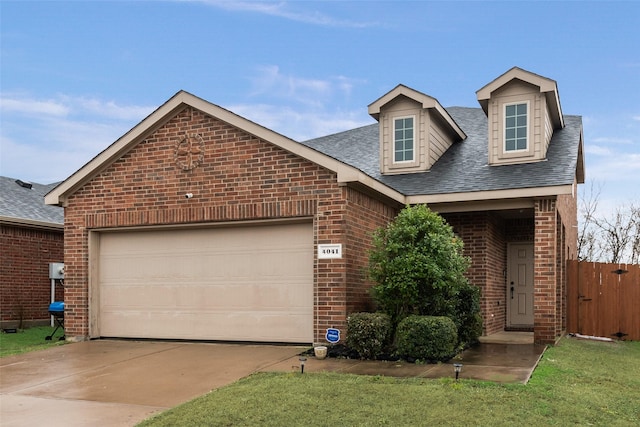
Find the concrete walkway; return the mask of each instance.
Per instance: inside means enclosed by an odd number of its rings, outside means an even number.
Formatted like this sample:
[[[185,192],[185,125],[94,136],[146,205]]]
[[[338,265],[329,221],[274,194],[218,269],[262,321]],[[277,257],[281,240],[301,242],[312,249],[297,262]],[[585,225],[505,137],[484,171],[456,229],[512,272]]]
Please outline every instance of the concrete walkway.
[[[100,340],[70,344],[40,351],[0,359],[0,423],[3,427],[14,426],[132,426],[156,413],[173,407],[263,369],[288,359],[304,350],[302,347],[257,345],[121,341],[114,340]]]
[[[484,342],[463,352],[454,359],[446,363],[434,364],[415,364],[404,362],[365,361],[361,360],[327,358],[320,361],[313,356],[306,358],[304,372],[336,372],[365,375],[379,375],[397,377],[433,378],[454,377],[453,363],[459,363],[463,364],[459,379],[468,379],[483,380],[504,383],[527,383],[547,346],[530,344],[511,344]],[[273,372],[301,372],[299,355],[279,363],[265,367],[260,371]]]

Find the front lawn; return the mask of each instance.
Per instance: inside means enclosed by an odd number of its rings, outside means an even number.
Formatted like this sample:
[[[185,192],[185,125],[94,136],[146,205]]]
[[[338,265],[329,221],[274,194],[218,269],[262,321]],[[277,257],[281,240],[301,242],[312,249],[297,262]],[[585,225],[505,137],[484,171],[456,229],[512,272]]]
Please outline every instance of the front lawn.
[[[464,426],[505,425],[582,425],[621,426],[640,425],[640,342],[623,342],[609,343],[563,338],[558,345],[548,349],[528,385],[515,384],[505,385],[468,380],[456,382],[449,378],[437,380],[395,378],[341,374],[262,373],[253,375],[147,420],[141,426],[205,425],[210,426],[379,426],[459,425]]]
[[[39,350],[53,346],[62,344],[66,341],[59,341],[59,339],[64,333],[63,329],[59,329],[51,341],[46,341],[45,337],[50,335],[55,328],[48,326],[41,326],[17,331],[16,333],[0,333],[0,357],[4,357],[16,354],[19,354],[31,351]]]

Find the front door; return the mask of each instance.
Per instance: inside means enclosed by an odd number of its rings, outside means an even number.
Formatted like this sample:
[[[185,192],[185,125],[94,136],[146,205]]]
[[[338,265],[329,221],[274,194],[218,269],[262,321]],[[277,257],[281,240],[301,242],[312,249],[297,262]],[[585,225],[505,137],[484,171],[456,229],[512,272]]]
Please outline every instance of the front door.
[[[507,299],[507,327],[533,327],[534,321],[533,305],[534,293],[534,282],[533,277],[534,257],[533,253],[534,249],[533,243],[508,244]]]

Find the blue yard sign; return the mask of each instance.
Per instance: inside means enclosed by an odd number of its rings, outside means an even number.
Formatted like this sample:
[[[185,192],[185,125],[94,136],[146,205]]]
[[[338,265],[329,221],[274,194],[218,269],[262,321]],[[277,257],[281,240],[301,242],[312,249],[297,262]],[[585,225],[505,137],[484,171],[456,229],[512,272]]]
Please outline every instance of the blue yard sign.
[[[340,331],[337,329],[333,328],[329,328],[326,330],[326,334],[325,336],[326,340],[330,343],[335,343],[339,342],[340,338]]]

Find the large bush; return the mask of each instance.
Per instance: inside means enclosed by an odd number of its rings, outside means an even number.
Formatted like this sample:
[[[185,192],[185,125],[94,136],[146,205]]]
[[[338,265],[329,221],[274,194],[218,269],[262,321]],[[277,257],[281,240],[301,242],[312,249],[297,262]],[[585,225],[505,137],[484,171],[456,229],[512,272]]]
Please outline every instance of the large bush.
[[[397,353],[401,356],[410,359],[414,359],[426,361],[436,361],[447,360],[455,354],[458,340],[457,329],[453,321],[447,317],[441,316],[425,316],[411,315],[402,320],[399,324],[396,332],[397,342]]]
[[[475,341],[481,332],[478,328],[479,314],[479,290],[470,284],[464,275],[470,264],[469,259],[463,255],[463,244],[443,218],[424,205],[416,205],[402,210],[396,219],[386,227],[378,229],[374,234],[373,247],[370,253],[369,266],[369,275],[375,283],[373,290],[373,296],[380,310],[386,313],[391,317],[394,327],[407,316],[412,314],[450,317],[457,327],[462,344]]]
[[[347,320],[347,338],[346,343],[348,347],[358,352],[359,356],[366,359],[375,359],[385,348],[390,342],[392,327],[390,317],[383,313],[369,313],[363,312],[351,314]]]

